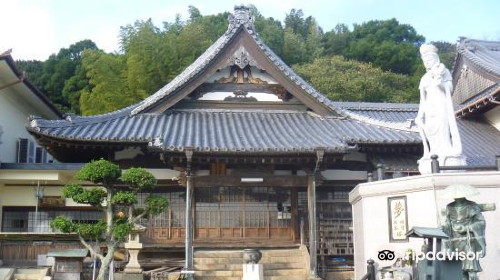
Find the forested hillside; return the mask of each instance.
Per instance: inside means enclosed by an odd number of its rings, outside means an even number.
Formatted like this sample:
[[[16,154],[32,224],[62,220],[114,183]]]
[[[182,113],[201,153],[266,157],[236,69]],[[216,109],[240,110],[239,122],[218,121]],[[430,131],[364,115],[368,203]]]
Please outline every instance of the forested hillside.
[[[140,20],[119,29],[120,49],[117,53],[106,53],[90,40],[83,40],[60,50],[45,61],[18,61],[18,65],[27,72],[30,80],[43,91],[62,111],[86,115],[103,113],[119,109],[139,101],[151,94],[170,81],[201,54],[227,30],[229,12],[214,15],[202,15],[197,8],[190,6],[188,20],[177,17],[174,22],[164,22],[162,26],[155,26],[151,20]],[[255,26],[261,38],[288,64],[320,91],[333,100],[339,101],[413,102],[418,100],[417,84],[424,70],[419,57],[418,48],[426,40],[412,26],[400,23],[395,19],[385,20],[373,20],[350,27],[340,23],[332,30],[325,32],[312,16],[305,16],[301,10],[292,9],[283,21],[263,16],[255,7],[251,9],[255,17]],[[455,45],[445,42],[436,42],[443,62],[451,69],[455,53]]]

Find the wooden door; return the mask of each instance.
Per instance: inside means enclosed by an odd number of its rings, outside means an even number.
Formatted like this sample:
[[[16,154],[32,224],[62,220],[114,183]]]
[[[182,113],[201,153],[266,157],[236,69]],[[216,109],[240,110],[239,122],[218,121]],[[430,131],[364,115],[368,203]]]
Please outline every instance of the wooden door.
[[[291,188],[247,187],[214,187],[210,188],[197,188],[195,193],[196,209],[196,233],[195,237],[200,240],[205,239],[269,239],[292,240],[293,234],[291,192]]]

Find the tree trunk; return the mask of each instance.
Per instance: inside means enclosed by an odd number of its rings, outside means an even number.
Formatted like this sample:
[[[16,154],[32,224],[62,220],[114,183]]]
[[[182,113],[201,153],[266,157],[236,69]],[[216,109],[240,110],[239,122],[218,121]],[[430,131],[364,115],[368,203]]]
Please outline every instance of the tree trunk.
[[[108,250],[107,254],[102,261],[100,269],[96,280],[108,280],[109,278],[109,272],[111,261],[112,261],[115,249],[114,246],[109,246],[108,244]]]
[[[113,240],[113,235],[112,231],[113,223],[113,206],[111,202],[111,199],[114,193],[112,188],[107,188],[107,197],[106,214],[107,230],[106,228],[107,249],[107,253],[105,257],[101,261],[101,265],[98,276],[96,280],[114,280],[109,278],[109,267],[113,258],[114,253],[116,246]]]

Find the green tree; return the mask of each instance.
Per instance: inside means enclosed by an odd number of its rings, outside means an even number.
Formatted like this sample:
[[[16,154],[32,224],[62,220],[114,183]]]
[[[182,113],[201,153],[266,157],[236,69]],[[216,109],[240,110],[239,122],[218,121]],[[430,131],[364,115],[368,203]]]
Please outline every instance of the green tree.
[[[86,50],[97,50],[95,43],[90,40],[83,40],[71,45],[67,48],[63,48],[56,54],[51,55],[44,63],[43,74],[41,78],[42,82],[42,89],[61,111],[79,113],[79,96],[82,89],[88,86],[88,80],[84,72],[80,71],[80,67],[83,53]]]
[[[434,45],[438,48],[438,52],[440,59],[440,61],[449,69],[453,69],[455,61],[456,56],[457,54],[456,45],[448,42],[442,41],[435,41],[430,43]]]
[[[323,31],[312,16],[305,18],[302,10],[292,9],[289,14],[287,14],[284,21],[285,25],[284,38],[282,57],[285,62],[290,65],[310,62],[316,58],[320,57],[323,52],[323,48],[321,42],[323,35]]]
[[[425,38],[417,33],[411,25],[399,23],[395,18],[388,20],[373,20],[360,24],[354,24],[352,32],[343,24],[337,25],[335,29],[327,33],[324,37],[322,41],[326,54],[333,55],[342,55],[347,58],[370,63],[387,71],[409,75],[413,74],[418,66],[419,60],[418,47],[425,42]]]
[[[380,102],[413,102],[418,100],[418,94],[409,77],[405,75],[397,74],[388,71],[384,71],[370,64],[358,62],[354,60],[348,60],[340,56],[333,56],[316,59],[312,63],[293,66],[294,70],[318,90],[334,101],[357,101]]]
[[[65,233],[77,233],[80,241],[91,253],[95,257],[99,258],[102,264],[99,271],[97,280],[108,280],[109,265],[120,243],[125,241],[136,223],[147,214],[158,214],[164,211],[168,206],[168,201],[163,197],[156,195],[150,195],[145,201],[146,205],[145,209],[134,208],[137,201],[137,193],[144,189],[156,187],[156,178],[144,168],[130,168],[122,174],[119,166],[102,159],[85,164],[76,174],[76,179],[94,183],[99,187],[85,188],[77,184],[66,185],[62,192],[64,197],[73,199],[78,204],[89,204],[100,209],[104,212],[106,220],[101,220],[95,224],[89,224],[81,222],[75,222],[64,216],[58,216],[51,223],[51,227]],[[129,213],[125,216],[115,216],[115,209],[118,205]],[[96,250],[101,242],[108,248],[105,255]],[[87,241],[96,239],[98,244],[94,247]],[[126,185],[119,188],[116,184],[120,181]]]
[[[83,67],[85,67],[87,76],[89,80],[90,87],[82,90],[81,93],[80,103],[81,113],[84,115],[91,115],[114,111],[135,103],[143,99],[148,96],[143,92],[137,92],[131,91],[128,85],[126,73],[126,58],[124,55],[103,53],[103,51],[86,51],[83,56]]]
[[[16,65],[25,72],[29,81],[38,88],[42,89],[43,84],[42,80],[43,72],[44,62],[36,60],[16,60]]]
[[[259,14],[256,16],[255,23],[255,28],[261,38],[278,56],[282,56],[283,52],[284,44],[284,30],[280,21],[275,19],[271,17],[270,18],[266,18]]]
[[[307,50],[306,45],[303,39],[298,35],[294,33],[290,29],[286,29],[284,33],[284,41],[283,54],[283,58],[286,63],[290,65],[296,64],[300,64],[307,60]]]
[[[394,18],[389,20],[373,20],[359,25],[355,24],[351,35],[352,37],[348,49],[342,54],[346,57],[365,62],[370,62],[384,70],[404,74],[412,74],[414,71],[419,59],[418,48],[425,40],[424,36],[419,35],[413,27],[407,24],[401,24]]]

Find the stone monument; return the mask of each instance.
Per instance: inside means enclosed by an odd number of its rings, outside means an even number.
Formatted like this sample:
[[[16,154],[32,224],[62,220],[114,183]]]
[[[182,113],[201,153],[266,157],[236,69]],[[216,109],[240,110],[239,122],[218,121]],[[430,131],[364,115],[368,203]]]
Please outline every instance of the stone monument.
[[[438,155],[438,159],[441,166],[462,166],[466,164],[466,160],[462,153],[462,146],[452,103],[451,99],[451,95],[453,88],[452,81],[452,77],[449,70],[440,62],[436,47],[429,44],[423,44],[420,49],[421,57],[427,71],[421,79],[419,87],[420,93],[420,107],[415,122],[419,128],[419,132],[423,142],[424,150],[423,156],[419,161],[419,171],[423,174],[427,174],[431,173],[431,155]]]
[[[483,271],[480,265],[479,258],[485,257],[486,253],[485,228],[486,223],[482,213],[484,211],[481,206],[475,202],[465,199],[468,197],[479,194],[479,191],[470,185],[452,185],[446,188],[443,197],[454,199],[454,202],[449,203],[446,208],[446,219],[443,225],[443,231],[449,235],[449,239],[443,243],[445,250],[451,253],[456,252],[461,253],[465,253],[467,257],[462,262],[462,276],[461,280],[478,280],[477,273]],[[469,258],[469,254],[477,257]]]

